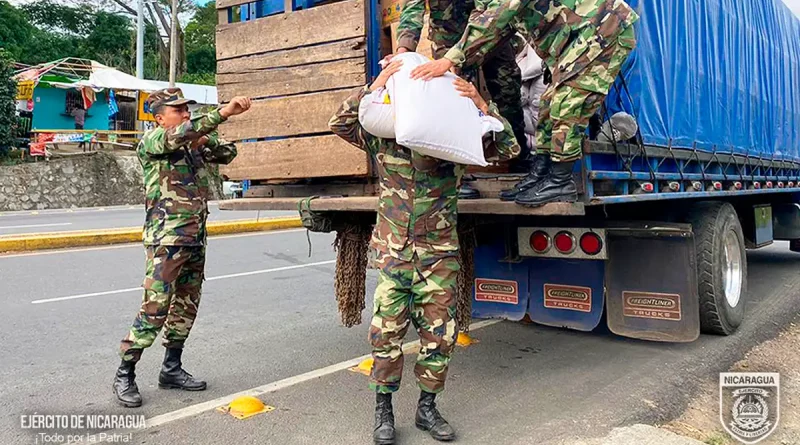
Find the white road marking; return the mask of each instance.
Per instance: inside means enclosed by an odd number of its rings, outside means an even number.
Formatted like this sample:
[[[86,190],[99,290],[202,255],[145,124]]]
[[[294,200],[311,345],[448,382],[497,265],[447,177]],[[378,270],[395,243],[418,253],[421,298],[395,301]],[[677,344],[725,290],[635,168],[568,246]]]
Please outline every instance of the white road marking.
[[[324,261],[288,266],[238,273],[206,278],[206,281],[212,281],[256,275],[272,273],[292,270],[332,264],[337,260],[328,260]],[[81,299],[100,296],[111,295],[136,291],[140,291],[142,287],[129,288],[75,295],[37,300],[30,302],[33,304],[41,304]]]
[[[174,411],[147,419],[145,428],[152,428],[200,414],[228,404],[238,397],[245,396],[259,397],[271,393],[338,372],[342,371],[357,365],[372,355],[364,355],[305,373],[222,397],[193,405]],[[469,331],[475,331],[498,323],[503,320],[484,320],[472,324]],[[419,340],[404,344],[403,352],[408,353],[419,347]]]
[[[16,229],[27,228],[44,227],[65,226],[72,225],[72,223],[50,223],[48,224],[36,224],[28,225],[6,226],[0,226],[0,230],[5,229]]]
[[[67,253],[91,251],[116,249],[138,247],[143,247],[139,241],[135,243],[130,243],[81,248],[64,249],[19,253],[6,255],[0,254],[0,259],[21,257],[45,255],[51,255]],[[260,236],[280,234],[305,231],[307,229],[286,229],[284,230],[279,230],[259,232],[251,232],[239,234],[224,235],[220,235],[209,237],[209,241],[214,241],[234,238]]]

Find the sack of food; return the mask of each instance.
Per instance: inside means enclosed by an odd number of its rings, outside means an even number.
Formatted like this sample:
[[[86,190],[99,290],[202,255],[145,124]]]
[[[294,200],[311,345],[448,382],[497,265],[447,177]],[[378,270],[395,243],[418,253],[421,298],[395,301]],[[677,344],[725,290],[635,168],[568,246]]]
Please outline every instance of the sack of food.
[[[395,136],[398,143],[422,154],[440,159],[462,164],[484,166],[488,165],[484,156],[482,138],[485,130],[484,121],[490,122],[494,120],[494,124],[487,124],[486,129],[498,128],[502,131],[502,124],[496,119],[483,115],[470,98],[461,96],[452,84],[457,77],[451,73],[427,81],[411,79],[410,74],[414,68],[431,60],[417,53],[407,52],[394,57],[403,61],[400,71],[394,74],[386,84],[394,111],[394,126]]]

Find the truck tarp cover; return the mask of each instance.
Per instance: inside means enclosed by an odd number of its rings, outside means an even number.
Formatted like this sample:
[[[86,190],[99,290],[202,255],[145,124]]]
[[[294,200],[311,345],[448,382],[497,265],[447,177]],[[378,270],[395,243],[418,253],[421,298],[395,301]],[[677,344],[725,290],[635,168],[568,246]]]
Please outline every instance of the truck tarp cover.
[[[691,148],[695,142],[702,151],[733,152],[769,158],[800,160],[800,22],[780,0],[626,0],[640,13],[641,19],[636,25],[637,47],[623,70],[630,96],[625,93],[619,80],[609,96],[607,104],[610,110],[634,110],[646,144]]]

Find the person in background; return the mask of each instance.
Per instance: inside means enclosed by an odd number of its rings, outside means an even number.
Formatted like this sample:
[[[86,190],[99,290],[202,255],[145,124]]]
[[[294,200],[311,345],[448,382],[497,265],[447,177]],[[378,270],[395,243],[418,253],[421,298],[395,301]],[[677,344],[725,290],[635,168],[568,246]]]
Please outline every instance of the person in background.
[[[455,431],[439,412],[434,401],[437,394],[443,391],[457,332],[455,319],[456,303],[456,279],[459,272],[457,221],[458,186],[465,171],[465,166],[426,156],[397,144],[396,140],[379,138],[366,132],[359,122],[359,103],[371,91],[384,87],[389,77],[400,69],[401,60],[394,60],[388,64],[372,84],[354,91],[330,120],[329,126],[336,135],[371,155],[376,162],[381,192],[376,223],[370,244],[373,265],[379,269],[379,279],[374,298],[374,316],[368,333],[373,350],[374,365],[371,371],[370,388],[377,393],[373,442],[380,445],[394,444],[395,434],[392,394],[400,388],[404,356],[402,349],[403,340],[411,322],[416,328],[422,344],[414,371],[421,390],[415,420],[417,427],[428,432],[435,440],[446,441],[455,439]],[[486,103],[473,85],[460,78],[455,81],[456,88],[464,97],[469,97],[482,112],[498,119],[504,124],[504,131],[483,137],[485,144],[493,142],[501,159],[510,159],[518,155],[520,148],[509,123],[500,114],[495,104]]]
[[[179,88],[156,91],[146,101],[158,126],[146,132],[137,146],[137,154],[144,171],[146,210],[143,238],[146,254],[146,270],[142,305],[120,347],[121,363],[115,374],[113,390],[118,402],[127,407],[141,407],[142,398],[135,380],[135,367],[145,349],[152,345],[162,328],[166,326],[163,341],[166,350],[158,384],[160,388],[200,391],[207,389],[206,382],[196,379],[182,368],[182,351],[196,317],[201,294],[206,255],[206,224],[210,191],[208,163],[228,163],[237,152],[231,149],[216,151],[221,145],[215,131],[218,125],[230,117],[247,111],[252,106],[249,98],[235,97],[226,105],[203,116],[193,122],[187,106],[195,102],[184,98]]]
[[[85,122],[86,111],[80,102],[72,107],[70,114],[74,119],[74,125],[76,130],[84,130]],[[84,139],[79,143],[78,147],[84,151],[85,151],[86,145]]]
[[[415,68],[412,72],[412,78],[428,79],[443,75],[454,67],[465,69],[480,66],[485,58],[500,44],[513,26],[522,26],[531,45],[544,60],[552,75],[552,80],[540,102],[540,119],[537,130],[537,154],[549,157],[553,162],[546,176],[536,181],[516,196],[515,201],[519,205],[534,207],[553,202],[573,202],[577,200],[577,187],[572,175],[575,162],[581,158],[584,138],[590,119],[600,107],[636,43],[633,24],[640,18],[624,0],[573,0],[569,1],[547,0],[487,0],[482,12],[471,16],[465,32],[460,41],[440,59]]]

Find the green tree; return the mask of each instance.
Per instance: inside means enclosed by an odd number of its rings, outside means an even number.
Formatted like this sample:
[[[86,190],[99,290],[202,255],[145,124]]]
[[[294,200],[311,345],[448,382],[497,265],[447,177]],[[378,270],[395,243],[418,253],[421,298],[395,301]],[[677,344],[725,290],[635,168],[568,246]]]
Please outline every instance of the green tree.
[[[198,6],[195,14],[186,27],[185,31],[186,39],[185,38],[187,65],[187,76],[182,77],[182,81],[189,82],[183,79],[192,79],[190,83],[200,83],[210,85],[215,85],[216,60],[215,39],[215,31],[217,20],[216,2],[212,1],[202,6]]]
[[[30,41],[35,29],[29,22],[25,14],[6,1],[0,0],[0,47],[5,48],[15,60],[20,60],[22,55],[27,49],[26,47]]]
[[[10,53],[0,47],[0,152],[4,152],[14,145],[14,129],[16,122],[16,102],[17,84],[13,77],[14,72],[13,65],[13,60]]]

